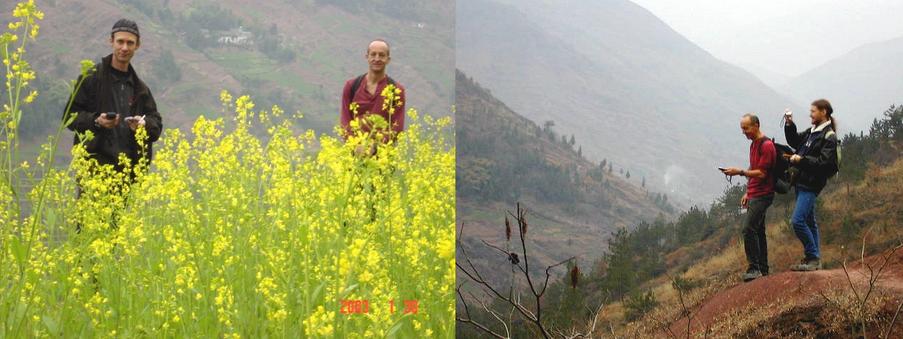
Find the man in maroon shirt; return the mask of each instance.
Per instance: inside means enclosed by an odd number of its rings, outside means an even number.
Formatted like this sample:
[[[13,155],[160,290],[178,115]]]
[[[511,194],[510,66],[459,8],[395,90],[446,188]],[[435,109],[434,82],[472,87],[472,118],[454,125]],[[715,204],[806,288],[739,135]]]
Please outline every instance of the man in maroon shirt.
[[[369,66],[367,73],[346,81],[343,91],[340,121],[343,131],[342,137],[346,139],[352,134],[351,121],[358,120],[361,125],[361,131],[370,132],[372,127],[365,123],[363,118],[369,115],[378,115],[384,118],[390,125],[390,133],[384,136],[383,141],[386,142],[404,129],[405,107],[405,88],[386,75],[386,68],[391,60],[389,46],[386,41],[378,39],[372,41],[368,46],[366,56]],[[387,98],[382,95],[385,88],[391,85],[396,88],[388,105],[385,104]],[[354,112],[351,108],[353,102],[356,106]]]
[[[752,113],[743,115],[740,125],[743,134],[752,141],[750,147],[750,169],[742,169],[734,167],[726,168],[722,170],[726,175],[741,175],[748,178],[747,191],[741,199],[741,206],[748,209],[744,224],[743,235],[746,255],[749,266],[747,271],[743,275],[743,281],[750,281],[769,273],[765,225],[766,212],[774,200],[774,178],[770,171],[774,165],[776,153],[773,141],[765,136],[761,130],[758,117]]]

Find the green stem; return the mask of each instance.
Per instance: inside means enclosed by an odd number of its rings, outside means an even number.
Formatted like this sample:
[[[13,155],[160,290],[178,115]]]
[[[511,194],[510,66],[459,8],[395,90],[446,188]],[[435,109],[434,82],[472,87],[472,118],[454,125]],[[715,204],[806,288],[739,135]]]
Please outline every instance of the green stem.
[[[48,172],[53,166],[53,160],[55,156],[58,143],[62,133],[63,128],[66,124],[65,120],[58,127],[55,136],[51,139],[49,148],[47,151],[49,154],[48,163],[46,165],[42,174],[43,179],[40,185],[36,208],[33,212],[26,248],[26,253],[23,259],[23,264],[20,265],[19,274],[20,278],[18,291],[22,290],[25,280],[25,267],[29,262],[38,221],[42,215],[47,189],[47,182],[46,177]],[[77,92],[85,78],[84,75],[75,87],[75,91]],[[66,112],[68,113],[74,100],[74,96],[69,101],[67,105]],[[19,322],[15,332],[17,335],[25,320]],[[27,311],[31,304],[27,304],[25,313],[27,316]]]

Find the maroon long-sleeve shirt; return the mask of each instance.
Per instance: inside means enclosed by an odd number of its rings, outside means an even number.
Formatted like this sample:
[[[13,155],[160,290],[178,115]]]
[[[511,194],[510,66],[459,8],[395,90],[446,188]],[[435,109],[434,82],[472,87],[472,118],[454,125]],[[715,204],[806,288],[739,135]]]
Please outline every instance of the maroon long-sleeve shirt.
[[[750,146],[750,170],[760,170],[766,175],[763,179],[748,177],[747,194],[748,198],[753,198],[768,195],[773,193],[774,175],[771,170],[774,165],[776,154],[776,150],[772,140],[764,136],[752,142]]]
[[[351,134],[350,122],[354,119],[360,119],[370,114],[377,114],[381,116],[392,124],[391,128],[396,133],[401,132],[404,128],[405,109],[406,97],[406,91],[402,85],[395,81],[395,85],[402,93],[396,96],[396,105],[394,113],[390,116],[388,108],[384,110],[383,107],[384,98],[381,94],[383,90],[388,84],[388,77],[384,77],[377,85],[376,91],[372,94],[366,90],[367,80],[366,75],[358,87],[356,92],[350,95],[351,88],[357,77],[347,80],[342,93],[342,101],[340,119],[341,125],[346,134],[342,136],[346,138]],[[350,108],[351,101],[358,104],[357,115],[353,117]],[[366,132],[370,132],[370,127],[362,123],[362,130]]]

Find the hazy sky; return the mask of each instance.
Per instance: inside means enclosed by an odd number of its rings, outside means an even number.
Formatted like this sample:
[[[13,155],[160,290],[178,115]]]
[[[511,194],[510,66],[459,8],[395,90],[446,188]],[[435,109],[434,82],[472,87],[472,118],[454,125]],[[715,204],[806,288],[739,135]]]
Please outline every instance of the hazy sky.
[[[858,1],[838,0],[760,0],[756,1],[726,0],[631,0],[651,11],[678,32],[719,58],[748,69],[768,82],[780,82],[790,77],[798,75],[864,44],[892,39],[903,35],[903,0],[862,0]]]

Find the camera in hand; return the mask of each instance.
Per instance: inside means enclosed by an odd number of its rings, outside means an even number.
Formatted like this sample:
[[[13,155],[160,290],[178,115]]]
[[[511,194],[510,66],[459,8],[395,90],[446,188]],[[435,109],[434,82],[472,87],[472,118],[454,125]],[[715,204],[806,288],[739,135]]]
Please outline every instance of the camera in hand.
[[[116,118],[118,114],[119,113],[113,112],[108,112],[104,114],[105,119],[112,120]]]

